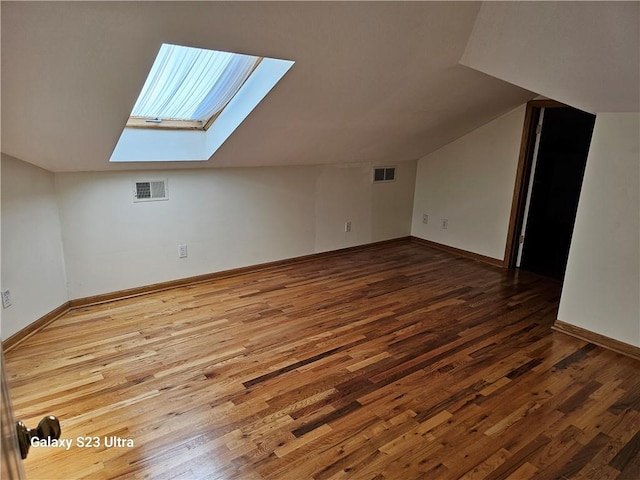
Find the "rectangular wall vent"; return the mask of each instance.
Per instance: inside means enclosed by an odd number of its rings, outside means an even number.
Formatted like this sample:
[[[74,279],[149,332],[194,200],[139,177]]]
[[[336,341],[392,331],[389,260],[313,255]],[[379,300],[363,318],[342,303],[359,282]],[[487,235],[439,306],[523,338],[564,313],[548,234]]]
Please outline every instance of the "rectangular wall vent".
[[[395,173],[396,167],[375,167],[373,171],[373,183],[390,182],[395,181]]]
[[[137,181],[134,182],[134,202],[153,201],[168,200],[168,196],[167,179],[163,180]]]

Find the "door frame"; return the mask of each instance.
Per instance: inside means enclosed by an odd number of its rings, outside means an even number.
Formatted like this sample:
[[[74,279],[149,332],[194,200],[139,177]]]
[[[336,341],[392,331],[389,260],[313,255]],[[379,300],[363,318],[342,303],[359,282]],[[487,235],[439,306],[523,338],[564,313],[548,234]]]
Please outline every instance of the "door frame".
[[[15,421],[6,375],[4,358],[1,341],[0,343],[0,373],[1,377],[0,382],[1,423],[0,455],[0,477],[7,480],[21,480],[25,478],[25,474],[22,461],[16,427],[16,419]]]
[[[531,176],[531,169],[533,161],[533,153],[536,137],[536,130],[541,109],[569,107],[568,105],[552,100],[532,100],[527,103],[526,107],[523,130],[516,175],[506,243],[503,264],[507,268],[515,268],[517,259],[519,241],[524,219],[527,193]]]

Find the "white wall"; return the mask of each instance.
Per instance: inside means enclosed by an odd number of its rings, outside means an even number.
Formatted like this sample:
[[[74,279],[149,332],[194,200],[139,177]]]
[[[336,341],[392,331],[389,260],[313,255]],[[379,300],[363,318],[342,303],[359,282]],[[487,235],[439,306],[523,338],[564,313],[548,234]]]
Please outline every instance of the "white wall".
[[[409,235],[411,226],[411,212],[415,185],[416,161],[397,163],[395,182],[372,184],[372,164],[366,164],[343,166],[337,165],[318,168],[319,174],[316,186],[315,225],[315,252],[326,251]],[[344,232],[345,221],[352,221],[352,231],[348,233]]]
[[[414,236],[500,260],[504,257],[513,193],[526,106],[523,105],[424,157],[418,161],[411,232]],[[441,228],[443,218],[448,220],[447,230]],[[428,224],[423,224],[423,214],[429,214]]]
[[[638,113],[601,113],[597,116],[586,167],[558,315],[559,320],[640,347],[640,118]]]
[[[91,173],[57,173],[55,179],[60,208],[69,295],[72,299],[165,281],[409,235],[416,162],[399,162],[396,182],[379,185],[371,184],[371,164],[342,166],[282,167],[191,170],[180,171]],[[169,201],[133,203],[133,182],[138,179],[168,178]],[[179,260],[177,246],[182,243],[188,244],[188,258]],[[344,233],[344,221],[352,221],[352,232]]]
[[[1,337],[5,339],[67,301],[67,294],[60,224],[54,186],[54,174],[3,154],[2,159],[1,212],[2,254],[1,287],[3,291],[9,289],[12,297],[13,305],[2,311]]]

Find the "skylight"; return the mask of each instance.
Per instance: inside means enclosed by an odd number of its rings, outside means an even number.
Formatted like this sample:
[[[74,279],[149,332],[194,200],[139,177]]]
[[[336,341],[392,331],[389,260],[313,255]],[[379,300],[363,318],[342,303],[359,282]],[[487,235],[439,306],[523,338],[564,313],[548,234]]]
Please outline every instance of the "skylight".
[[[181,126],[177,122],[197,122],[202,129],[208,127],[211,119],[220,113],[242,86],[261,59],[260,57],[167,44],[162,44],[159,52],[133,109],[127,126],[165,127],[174,128]]]
[[[293,65],[293,61],[166,44],[162,44],[125,127],[110,159],[111,162],[189,161],[207,161]]]

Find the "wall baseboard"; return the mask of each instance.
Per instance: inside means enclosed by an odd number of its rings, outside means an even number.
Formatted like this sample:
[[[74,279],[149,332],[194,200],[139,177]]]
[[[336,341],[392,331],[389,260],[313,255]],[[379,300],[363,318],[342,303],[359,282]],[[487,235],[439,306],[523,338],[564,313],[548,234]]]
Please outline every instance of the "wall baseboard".
[[[66,302],[11,336],[2,342],[3,351],[10,351],[25,340],[65,314],[75,309],[154,293],[181,287],[239,275],[251,272],[263,271],[279,267],[301,263],[326,257],[343,255],[358,251],[378,248],[386,245],[412,242],[496,266],[504,267],[503,261],[412,236],[409,236],[325,252],[318,253],[217,272],[113,292],[71,300]],[[635,359],[640,360],[640,348],[556,319],[552,329],[572,336]]]
[[[70,302],[65,302],[65,303],[56,308],[17,332],[2,342],[2,349],[6,352],[14,348],[29,337],[42,329],[66,313],[70,310]]]
[[[498,259],[471,252],[435,242],[417,237],[413,236],[409,236],[411,241],[420,244],[443,251],[475,260],[495,266],[501,267],[505,267],[503,260]]]
[[[316,260],[320,258],[338,256],[360,251],[382,247],[390,244],[409,243],[412,237],[403,237],[329,251],[317,253],[227,270],[169,281],[71,300],[66,302],[11,336],[2,342],[2,347],[5,352],[14,348],[26,339],[48,325],[55,320],[68,312],[76,309],[149,294],[219,279],[240,275],[246,273],[264,271],[270,269]]]
[[[640,348],[585,329],[574,325],[569,324],[560,320],[556,320],[552,328],[554,330],[574,337],[602,347],[609,350],[628,356],[640,361]]]
[[[71,309],[79,308],[163,291],[176,288],[239,275],[246,273],[251,273],[305,262],[327,257],[342,255],[357,251],[372,249],[391,244],[409,242],[409,237],[402,237],[395,239],[387,240],[345,248],[295,257],[217,272],[195,276],[128,289],[71,300],[69,304]]]

